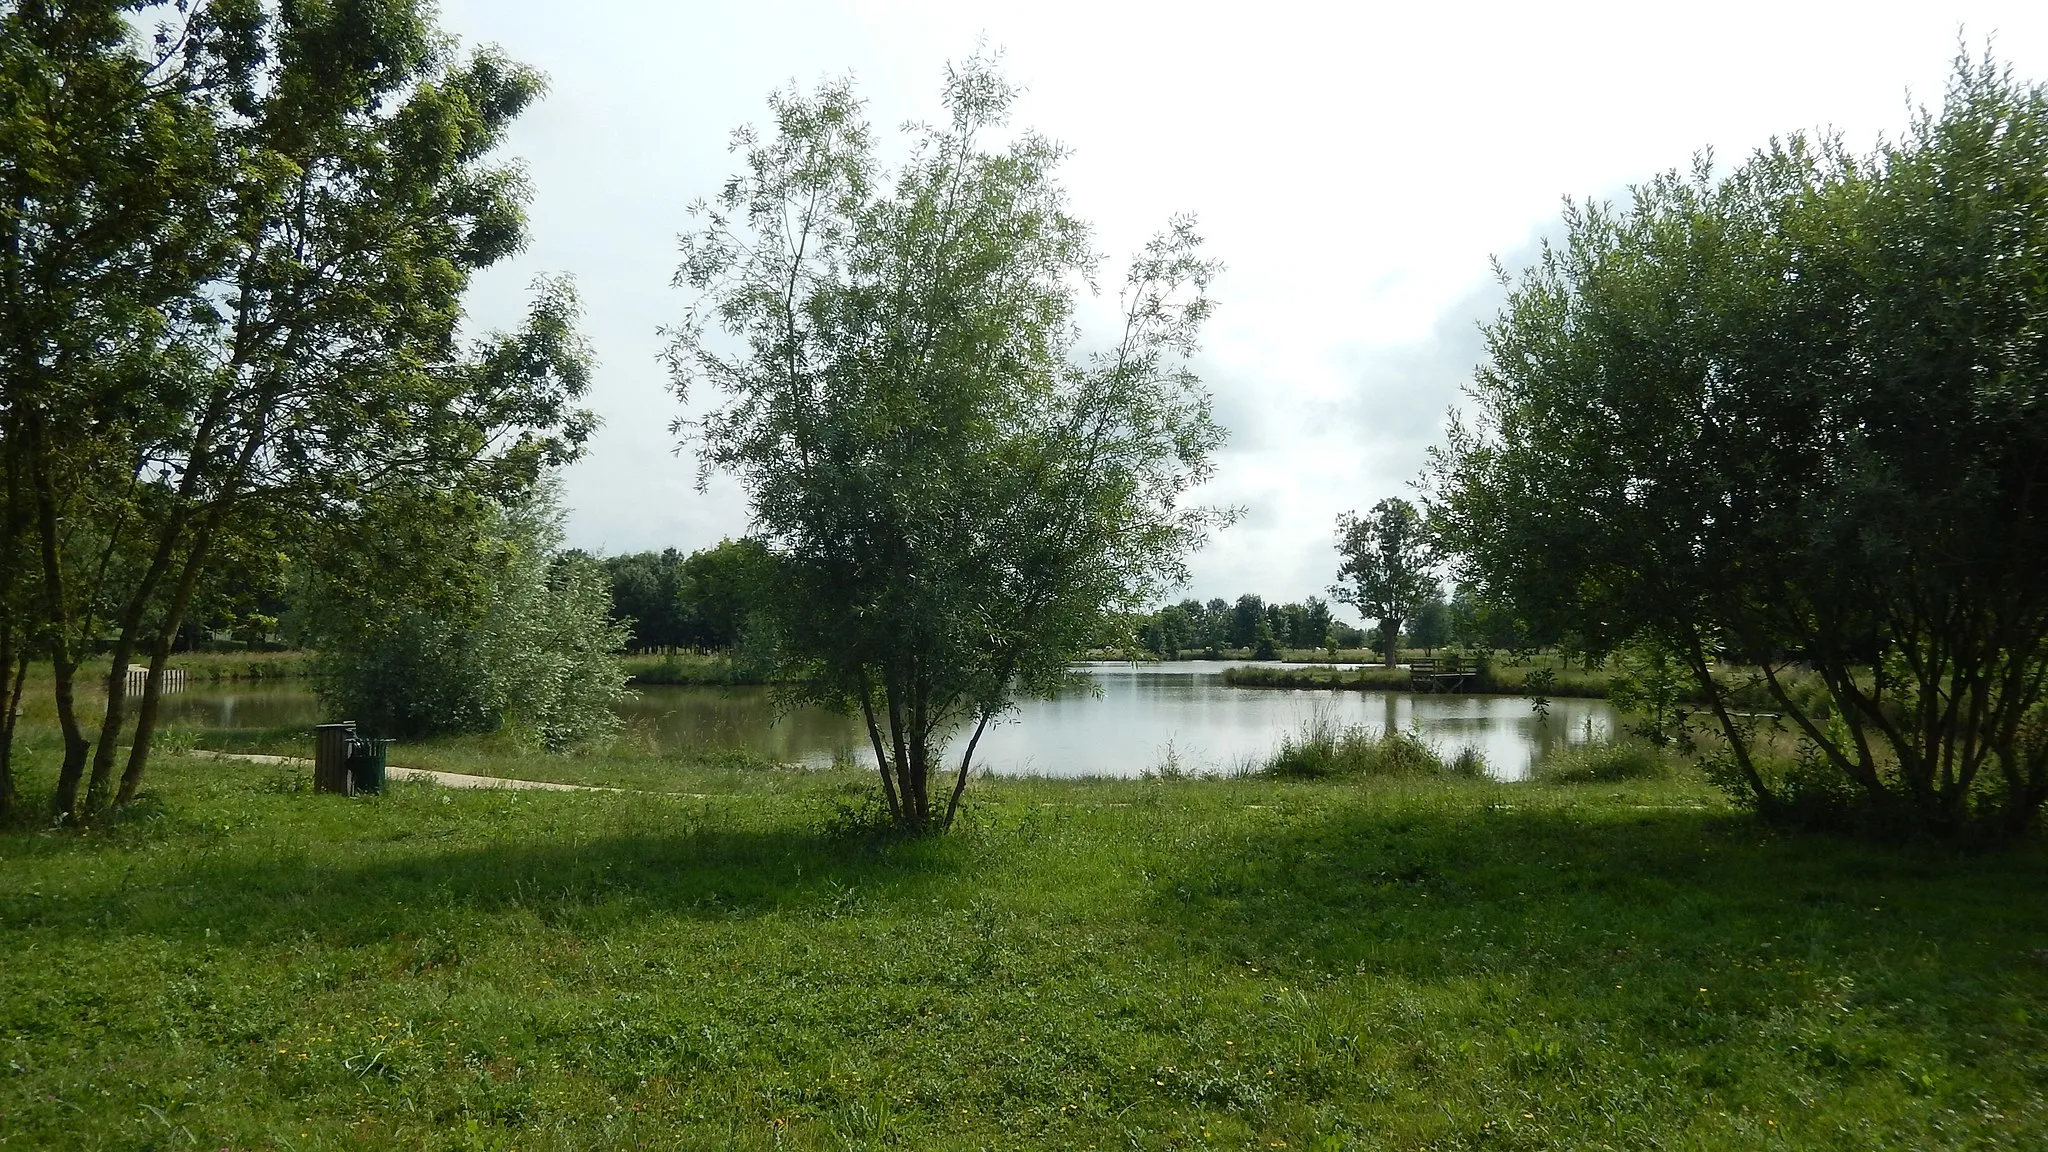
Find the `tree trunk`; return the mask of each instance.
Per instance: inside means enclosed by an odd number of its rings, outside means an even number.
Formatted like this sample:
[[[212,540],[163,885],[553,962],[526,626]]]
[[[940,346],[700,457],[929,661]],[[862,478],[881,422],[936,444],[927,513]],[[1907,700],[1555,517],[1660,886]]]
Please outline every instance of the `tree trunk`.
[[[133,803],[146,767],[153,739],[154,727],[161,695],[163,674],[175,632],[175,626],[162,630],[153,648],[144,692],[137,709],[136,724],[129,755],[113,803],[117,809]]]
[[[19,453],[7,452],[4,516],[0,516],[0,705],[6,709],[0,716],[0,824],[5,824],[17,808],[18,792],[12,769],[12,746],[22,685],[25,679],[30,649],[29,638],[18,633],[14,608],[16,543],[20,535],[19,500]],[[4,441],[19,443],[14,421],[9,419]]]
[[[944,817],[943,828],[949,830],[955,818],[967,782],[973,754],[991,717],[985,712],[978,720],[961,761]]]
[[[0,826],[4,826],[17,810],[18,792],[12,770],[12,746],[17,720],[17,715],[29,661],[25,649],[16,656],[14,630],[11,624],[0,625],[0,708],[4,708],[4,713],[0,713]]]
[[[212,532],[218,521],[217,516],[202,524],[194,540],[183,571],[155,639],[143,699],[138,710],[130,753],[113,802],[117,808],[133,801],[147,766],[162,689],[163,672],[204,566]]]
[[[70,643],[71,620],[61,558],[62,541],[58,523],[54,479],[50,474],[47,439],[39,414],[31,410],[24,422],[28,435],[39,548],[50,633],[49,642],[53,668],[54,696],[65,749],[50,809],[54,819],[68,822],[76,816],[79,787],[90,749],[77,718],[75,695],[76,658]]]
[[[914,829],[921,825],[916,793],[911,776],[909,752],[906,741],[906,727],[899,688],[891,681],[895,678],[885,678],[884,689],[897,778],[897,790],[903,809],[899,823],[902,827]]]
[[[1388,669],[1397,666],[1397,655],[1400,619],[1396,618],[1382,618],[1380,622],[1384,664]]]
[[[872,691],[864,685],[862,699],[863,715],[877,761],[885,798],[892,823],[901,823],[903,819],[903,810],[894,784],[891,764],[883,743],[872,701]]]

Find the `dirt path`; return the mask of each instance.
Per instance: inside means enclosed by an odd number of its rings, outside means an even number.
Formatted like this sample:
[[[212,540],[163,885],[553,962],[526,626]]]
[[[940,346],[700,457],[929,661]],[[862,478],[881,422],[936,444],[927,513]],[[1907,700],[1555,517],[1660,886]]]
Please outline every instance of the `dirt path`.
[[[629,790],[622,789],[495,777],[394,766],[387,766],[386,775],[389,781],[420,781],[453,788],[528,790],[585,792],[623,792]],[[312,767],[313,760],[306,758],[259,754],[241,754],[201,750],[196,750],[189,754],[201,758],[286,766]]]

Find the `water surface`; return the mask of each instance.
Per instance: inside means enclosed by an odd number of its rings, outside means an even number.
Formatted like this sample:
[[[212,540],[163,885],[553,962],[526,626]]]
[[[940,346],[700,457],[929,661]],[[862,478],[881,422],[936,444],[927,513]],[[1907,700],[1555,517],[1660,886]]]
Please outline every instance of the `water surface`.
[[[1554,699],[1547,720],[1536,715],[1528,698],[1514,697],[1228,687],[1220,678],[1225,662],[1080,665],[1088,689],[1025,703],[982,737],[975,763],[996,773],[1059,776],[1133,776],[1170,767],[1193,773],[1230,772],[1260,765],[1288,734],[1324,715],[1340,724],[1418,731],[1448,756],[1468,747],[1481,753],[1494,776],[1519,780],[1552,749],[1608,736],[1614,728],[1613,711],[1605,700]],[[768,689],[755,687],[650,686],[634,690],[619,708],[628,725],[665,750],[742,749],[779,760],[823,766],[842,756],[867,763],[872,755],[860,720],[809,707],[777,711]],[[324,719],[311,693],[303,687],[208,687],[192,688],[164,699],[167,722],[178,726],[252,729],[310,725]]]

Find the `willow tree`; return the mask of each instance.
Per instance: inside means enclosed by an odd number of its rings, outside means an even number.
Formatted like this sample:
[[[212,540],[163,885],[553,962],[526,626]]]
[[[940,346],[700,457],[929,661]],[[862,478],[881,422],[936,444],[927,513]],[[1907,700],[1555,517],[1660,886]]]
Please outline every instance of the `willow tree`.
[[[1647,642],[1687,668],[1720,742],[1716,760],[1733,792],[1769,815],[1803,820],[1853,818],[1951,836],[2009,836],[2029,828],[2048,799],[2048,270],[2048,90],[1967,58],[1959,63],[1940,111],[1921,113],[1897,142],[1857,157],[1833,141],[1785,140],[1718,180],[1705,165],[1646,184],[1624,206],[1580,205],[1566,214],[1566,238],[1522,277],[1488,336],[1489,357],[1471,388],[1477,417],[1439,453],[1434,517],[1459,555],[1462,577],[1539,627],[1577,634],[1591,651]],[[1749,665],[1802,751],[1797,764],[1777,759],[1713,665],[1724,657]],[[1810,672],[1820,692],[1795,687],[1791,672]]]
[[[1185,559],[1222,515],[1184,500],[1222,438],[1206,393],[1188,367],[1216,265],[1202,257],[1192,221],[1179,217],[1134,260],[1120,291],[1122,322],[1113,339],[1083,354],[1074,313],[1097,259],[1055,176],[1064,150],[1032,132],[998,141],[1016,92],[979,57],[947,72],[944,124],[913,129],[909,161],[892,174],[880,170],[860,103],[846,83],[772,95],[773,128],[735,136],[745,166],[701,212],[702,227],[686,236],[677,282],[697,295],[670,348],[678,391],[714,387],[725,400],[692,428],[706,469],[730,470],[745,486],[757,535],[778,555],[762,616],[778,639],[780,673],[797,696],[863,715],[891,818],[910,830],[951,824],[982,734],[1021,694],[1051,690],[1108,622],[1183,579]],[[955,730],[965,735],[947,794],[932,795],[939,754]]]

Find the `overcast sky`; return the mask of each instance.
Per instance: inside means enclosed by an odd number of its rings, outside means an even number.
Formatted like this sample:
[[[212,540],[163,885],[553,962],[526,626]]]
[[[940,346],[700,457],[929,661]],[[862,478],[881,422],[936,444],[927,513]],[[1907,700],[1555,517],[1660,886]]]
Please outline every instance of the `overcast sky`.
[[[1195,559],[1189,595],[1294,599],[1322,592],[1334,577],[1333,518],[1407,489],[1480,355],[1477,327],[1500,303],[1488,260],[1518,268],[1555,224],[1563,196],[1608,197],[1707,148],[1729,163],[1780,133],[1835,128],[1861,146],[1900,130],[1912,102],[1937,102],[1961,34],[1976,49],[1988,38],[2023,77],[2048,80],[2048,2],[1614,4],[1306,4],[857,2],[609,0],[444,0],[444,25],[469,44],[492,42],[550,76],[550,94],[516,128],[508,151],[526,162],[534,190],[529,251],[478,281],[470,311],[481,328],[516,324],[533,277],[563,271],[577,277],[599,366],[590,402],[605,424],[566,479],[570,543],[603,552],[702,547],[747,529],[743,497],[728,480],[696,492],[694,459],[667,430],[681,410],[658,361],[660,326],[679,316],[686,298],[669,285],[689,202],[712,194],[736,165],[726,146],[734,127],[762,120],[771,88],[852,74],[878,129],[938,117],[942,69],[985,38],[1026,91],[1015,118],[1074,149],[1064,177],[1077,212],[1094,225],[1112,286],[1129,254],[1176,210],[1197,213],[1212,254],[1227,263],[1199,364],[1232,436],[1203,499],[1247,510]]]

